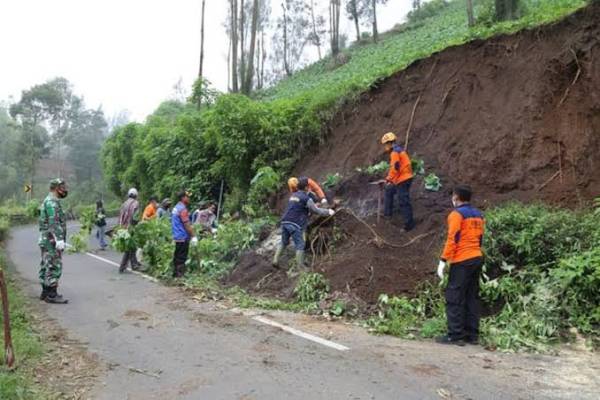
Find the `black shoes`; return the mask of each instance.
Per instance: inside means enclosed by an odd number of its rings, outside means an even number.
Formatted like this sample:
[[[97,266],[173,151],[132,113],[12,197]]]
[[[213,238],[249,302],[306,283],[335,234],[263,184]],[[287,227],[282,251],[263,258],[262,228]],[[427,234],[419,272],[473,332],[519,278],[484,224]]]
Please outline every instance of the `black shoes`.
[[[479,343],[478,337],[472,337],[468,336],[464,338],[463,337],[463,341],[467,344],[474,345],[478,345]]]
[[[439,336],[435,338],[436,343],[450,345],[465,346],[465,341],[462,339],[454,339],[450,337],[447,335],[442,335],[444,336]]]
[[[53,304],[66,304],[68,303],[68,299],[63,298],[63,296],[57,293],[57,288],[55,287],[51,287],[46,289],[46,295],[44,299],[43,299],[46,303]]]
[[[40,300],[43,301],[47,298],[48,294],[48,288],[46,286],[42,286],[42,291],[40,295]]]

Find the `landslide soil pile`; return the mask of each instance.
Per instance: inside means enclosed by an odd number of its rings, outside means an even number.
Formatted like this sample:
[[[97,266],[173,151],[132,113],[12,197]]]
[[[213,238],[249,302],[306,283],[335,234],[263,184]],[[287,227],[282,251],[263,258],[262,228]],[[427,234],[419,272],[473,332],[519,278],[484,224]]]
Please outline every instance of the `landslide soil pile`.
[[[475,189],[478,206],[484,207],[508,200],[541,201],[574,207],[600,194],[600,113],[600,3],[586,7],[556,24],[451,48],[415,63],[405,70],[383,81],[338,115],[331,125],[327,143],[302,160],[296,168],[296,173],[323,180],[327,174],[339,172],[347,179],[333,193],[356,215],[366,220],[369,228],[348,213],[341,212],[329,226],[330,251],[317,257],[314,268],[327,276],[334,290],[350,293],[373,305],[380,293],[412,294],[419,283],[433,276],[432,270],[443,240],[444,218],[449,208],[447,191],[458,182],[468,183]],[[378,188],[368,185],[369,177],[355,173],[356,168],[372,165],[382,159],[379,137],[385,132],[394,131],[404,140],[410,126],[408,150],[412,155],[424,160],[427,173],[434,172],[442,179],[443,191],[438,193],[424,191],[421,177],[413,185],[412,196],[418,228],[408,234],[401,233],[401,221],[375,223]],[[263,256],[249,252],[241,261],[228,279],[228,283],[240,285],[252,291],[285,298],[291,296],[294,283],[283,271],[274,270],[269,263],[270,254]],[[372,228],[386,243],[382,245],[375,239]],[[399,246],[415,239],[409,246]]]

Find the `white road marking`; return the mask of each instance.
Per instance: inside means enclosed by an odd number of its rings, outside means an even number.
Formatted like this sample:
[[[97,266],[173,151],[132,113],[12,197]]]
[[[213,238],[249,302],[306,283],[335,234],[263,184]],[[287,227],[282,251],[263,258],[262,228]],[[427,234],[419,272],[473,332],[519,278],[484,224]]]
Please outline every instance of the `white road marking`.
[[[247,316],[258,322],[275,327],[294,335],[302,338],[339,351],[348,351],[350,348],[334,342],[299,330],[258,315],[249,314],[243,313]],[[115,262],[88,252],[86,255],[114,266],[119,267],[119,264]],[[153,282],[160,283],[157,279],[137,271],[132,271],[133,273]]]
[[[121,266],[118,263],[96,255],[92,253],[86,252],[85,254],[91,257],[109,264],[117,267]],[[158,279],[138,271],[131,270],[132,273],[142,277],[143,278],[155,283],[159,283]]]
[[[267,318],[260,316],[254,316],[253,319],[257,321],[280,329],[284,331],[313,342],[341,351],[346,351],[351,350],[345,346],[319,337],[296,329],[279,323],[271,320]]]

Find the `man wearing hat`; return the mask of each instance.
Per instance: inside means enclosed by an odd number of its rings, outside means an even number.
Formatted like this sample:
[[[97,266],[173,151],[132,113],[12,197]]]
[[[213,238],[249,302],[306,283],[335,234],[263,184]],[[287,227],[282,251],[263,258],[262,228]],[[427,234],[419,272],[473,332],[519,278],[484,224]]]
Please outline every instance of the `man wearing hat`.
[[[55,304],[65,304],[69,301],[57,292],[58,285],[62,274],[62,254],[66,247],[66,218],[62,208],[60,200],[66,198],[68,193],[66,182],[58,177],[50,182],[50,191],[40,207],[39,220],[39,227],[40,235],[38,243],[41,250],[41,259],[39,277],[42,288],[40,299],[48,303]]]

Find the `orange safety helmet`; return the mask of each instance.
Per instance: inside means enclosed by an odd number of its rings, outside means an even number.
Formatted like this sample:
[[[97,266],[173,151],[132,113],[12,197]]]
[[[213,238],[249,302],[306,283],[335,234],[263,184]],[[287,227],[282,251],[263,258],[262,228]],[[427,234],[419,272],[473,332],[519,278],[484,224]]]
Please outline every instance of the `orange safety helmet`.
[[[384,134],[383,137],[381,139],[381,144],[385,144],[387,143],[396,141],[397,138],[395,134],[391,132]]]
[[[298,178],[294,177],[292,177],[288,179],[288,187],[290,191],[291,192],[296,192],[298,187]]]

